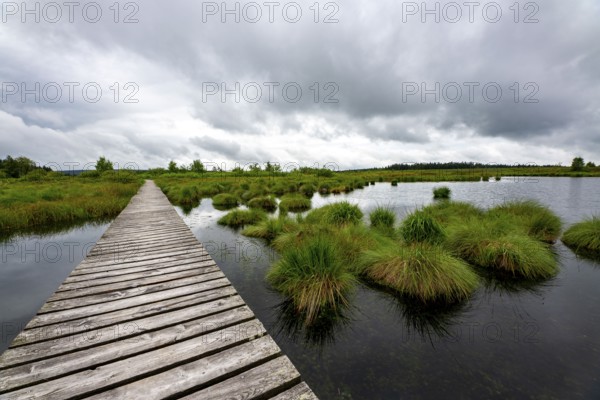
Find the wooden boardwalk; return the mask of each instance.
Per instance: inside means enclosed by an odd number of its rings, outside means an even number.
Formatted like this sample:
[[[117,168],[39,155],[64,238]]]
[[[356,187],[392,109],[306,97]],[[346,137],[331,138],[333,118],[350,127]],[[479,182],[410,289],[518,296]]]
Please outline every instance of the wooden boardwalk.
[[[148,181],[128,206],[115,220],[86,258],[70,275],[0,358],[0,399],[53,399],[82,398],[161,399],[165,398],[208,399],[316,399],[297,371],[234,289],[231,284],[154,183]]]

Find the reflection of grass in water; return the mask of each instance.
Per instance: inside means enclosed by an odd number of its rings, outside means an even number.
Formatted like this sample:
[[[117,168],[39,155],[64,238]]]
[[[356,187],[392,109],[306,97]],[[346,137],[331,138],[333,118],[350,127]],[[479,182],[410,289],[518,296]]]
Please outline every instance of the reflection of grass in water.
[[[438,339],[452,337],[452,332],[451,327],[459,324],[458,317],[468,310],[469,306],[469,302],[461,302],[449,304],[444,302],[432,303],[425,304],[420,301],[399,294],[393,291],[371,283],[367,283],[367,286],[382,293],[384,299],[388,301],[394,313],[401,315],[405,325],[408,334],[416,333],[422,338],[427,338],[433,345],[433,339],[438,338]]]
[[[273,328],[276,336],[283,335],[296,343],[301,341],[305,344],[320,347],[335,343],[336,335],[344,328],[350,324],[353,320],[347,315],[349,308],[340,306],[332,307],[322,307],[316,316],[308,323],[306,312],[298,311],[294,303],[291,299],[287,299],[274,308],[277,317]]]
[[[98,227],[111,222],[113,218],[106,218],[88,222],[63,223],[50,226],[43,226],[35,227],[19,230],[19,232],[12,232],[0,231],[0,243],[30,236],[37,236],[40,238],[44,238],[68,232],[75,229],[82,228],[87,226],[92,227]]]
[[[487,296],[497,293],[511,295],[526,293],[532,294],[538,296],[542,296],[547,289],[553,286],[552,284],[555,280],[554,277],[543,279],[534,280],[521,277],[516,277],[508,273],[495,270],[491,270],[483,267],[475,267],[475,270],[480,277],[484,292]]]

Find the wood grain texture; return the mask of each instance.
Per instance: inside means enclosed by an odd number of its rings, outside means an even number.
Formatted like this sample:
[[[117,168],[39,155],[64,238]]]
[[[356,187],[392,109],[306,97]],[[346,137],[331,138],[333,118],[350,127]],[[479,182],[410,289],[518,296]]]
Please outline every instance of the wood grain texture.
[[[211,399],[317,399],[307,385],[301,382],[300,374],[269,335],[205,249],[197,240],[159,189],[149,180],[111,225],[87,256],[48,300],[0,358],[0,399],[50,399],[83,398],[161,399],[177,397]]]

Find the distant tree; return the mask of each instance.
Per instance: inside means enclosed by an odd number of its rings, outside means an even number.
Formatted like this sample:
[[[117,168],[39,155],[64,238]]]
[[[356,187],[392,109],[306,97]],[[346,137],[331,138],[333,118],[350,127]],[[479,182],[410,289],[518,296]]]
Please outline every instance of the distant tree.
[[[238,167],[233,168],[231,172],[235,174],[240,175],[244,173],[243,167],[242,169],[240,166],[236,166]]]
[[[199,160],[195,160],[191,163],[190,168],[190,169],[192,172],[201,173],[205,172],[205,168],[201,161]]]
[[[581,157],[575,157],[572,162],[571,166],[571,170],[574,171],[582,171],[584,167],[584,159]]]
[[[272,164],[269,162],[267,162],[265,167],[265,171],[271,173],[276,173],[281,172],[281,166],[278,164]]]
[[[596,166],[596,164],[595,163],[590,161],[590,163],[589,161],[586,165],[586,167],[591,168],[595,168]]]
[[[7,156],[6,160],[0,160],[0,170],[3,170],[6,176],[13,178],[17,178],[21,177],[34,170],[39,168],[36,163],[28,158],[24,157],[12,158],[11,156]]]
[[[110,160],[106,159],[103,155],[97,161],[95,167],[96,171],[100,172],[111,171],[114,169],[113,164]]]
[[[179,169],[175,161],[171,160],[168,165],[168,170],[169,172],[174,173],[179,171]]]
[[[250,172],[260,172],[261,170],[261,168],[259,164],[257,163],[253,163],[255,164],[251,164],[249,167]]]

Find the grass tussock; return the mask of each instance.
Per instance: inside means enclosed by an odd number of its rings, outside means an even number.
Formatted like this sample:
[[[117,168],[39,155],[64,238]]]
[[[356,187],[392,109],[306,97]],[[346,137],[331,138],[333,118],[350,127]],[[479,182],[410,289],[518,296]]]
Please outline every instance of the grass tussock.
[[[297,225],[296,222],[288,217],[281,217],[277,218],[271,218],[261,221],[257,224],[246,227],[241,233],[245,236],[264,239],[270,242],[282,234],[292,232]]]
[[[514,225],[522,225],[528,234],[536,239],[548,242],[553,242],[557,240],[560,235],[562,228],[562,220],[548,208],[535,201],[529,200],[525,201],[515,201],[506,203],[489,210],[489,215],[509,216],[514,217]]]
[[[450,199],[451,195],[451,189],[447,187],[440,187],[438,188],[434,188],[433,191],[433,195],[434,199]]]
[[[248,210],[234,210],[222,217],[218,220],[218,224],[228,226],[233,228],[237,228],[242,227],[248,225],[255,225],[267,218],[266,214],[262,210],[254,209]]]
[[[260,197],[256,197],[252,199],[248,202],[248,208],[254,208],[261,209],[268,212],[272,212],[276,210],[278,205],[277,206],[277,202],[274,197],[268,196],[262,196]]]
[[[213,204],[214,206],[221,207],[227,207],[231,208],[236,207],[239,205],[239,201],[237,197],[231,194],[227,193],[223,193],[217,195],[212,198]]]
[[[370,221],[371,227],[388,231],[392,231],[396,222],[396,215],[391,209],[379,206],[369,214]]]
[[[444,241],[446,234],[442,226],[430,214],[423,210],[417,210],[405,218],[400,227],[400,232],[403,239],[408,243],[420,243],[427,242],[433,244],[438,244]]]
[[[336,247],[336,243],[326,236],[317,235],[304,243],[300,246],[291,248],[283,253],[281,258],[268,272],[267,279],[275,288],[292,300],[298,311],[306,315],[306,323],[310,325],[323,307],[335,307],[339,304],[345,305],[349,304],[348,296],[355,285],[356,279],[353,274],[348,271],[344,265]]]
[[[307,211],[312,207],[312,203],[310,199],[305,196],[299,195],[284,195],[281,199],[279,206],[282,211],[299,212]]]
[[[514,276],[534,280],[546,279],[555,276],[558,271],[557,260],[546,244],[521,232],[503,221],[484,221],[473,219],[466,222],[461,226],[454,229],[448,239],[447,246],[458,256],[470,263]]]
[[[452,303],[467,299],[478,286],[478,277],[464,261],[454,257],[440,246],[424,243],[404,246],[395,244],[381,247],[375,250],[365,252],[361,260],[362,274],[379,285],[388,287],[405,296],[417,299],[424,303],[428,303],[440,301]]]
[[[582,251],[591,253],[596,256],[600,255],[600,218],[596,217],[591,218],[578,223],[572,226],[566,231],[562,237],[562,241],[568,246],[578,252]]]

